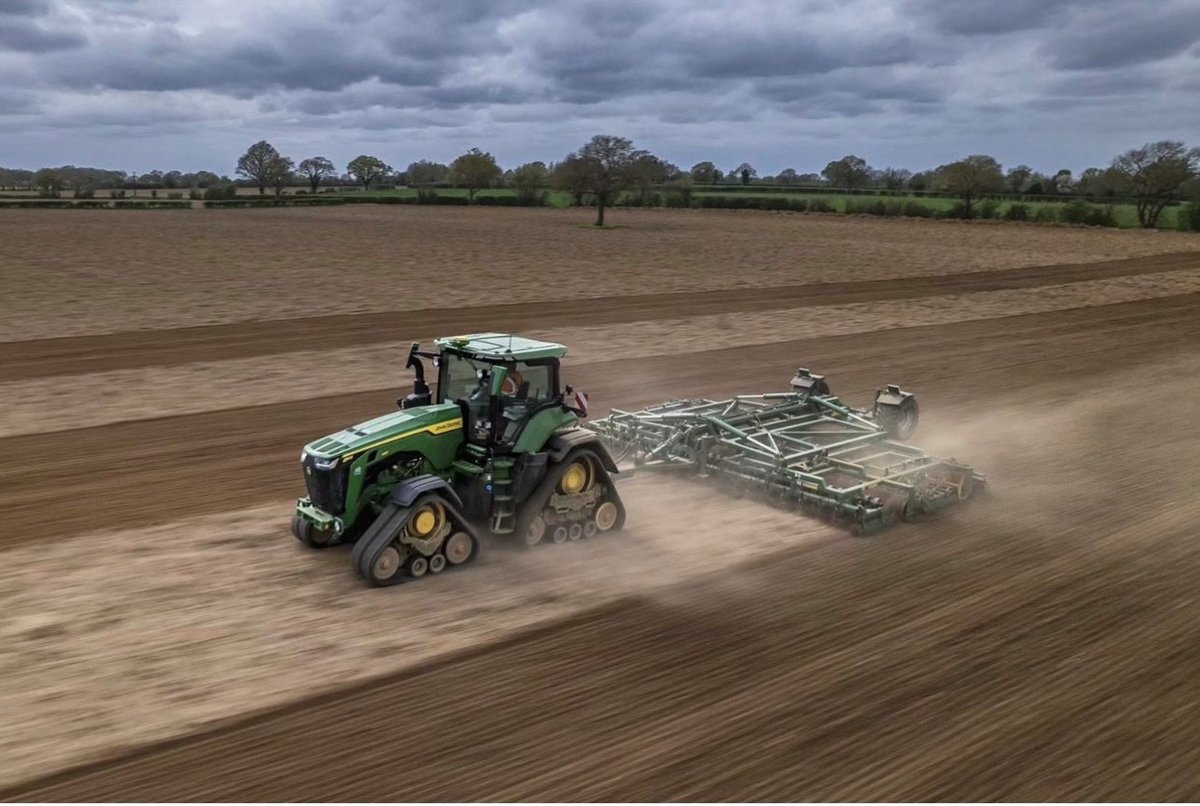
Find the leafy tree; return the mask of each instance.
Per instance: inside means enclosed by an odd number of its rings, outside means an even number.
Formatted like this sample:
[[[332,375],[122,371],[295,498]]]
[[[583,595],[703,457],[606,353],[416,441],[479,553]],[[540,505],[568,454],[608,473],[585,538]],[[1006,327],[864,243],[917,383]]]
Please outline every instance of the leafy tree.
[[[630,179],[630,170],[636,156],[630,139],[609,135],[596,135],[578,151],[576,155],[582,164],[588,190],[594,195],[598,211],[596,226],[603,226],[605,209]]]
[[[472,149],[455,159],[451,165],[451,175],[455,182],[466,187],[468,191],[468,197],[472,202],[476,193],[479,189],[489,187],[500,179],[502,172],[492,155],[477,148]]]
[[[682,172],[677,176],[669,181],[669,191],[677,197],[679,201],[678,207],[690,207],[694,188],[694,181],[692,175],[686,172]]]
[[[1072,172],[1068,169],[1061,169],[1052,177],[1049,184],[1051,193],[1062,194],[1069,193],[1074,183]]]
[[[839,160],[828,163],[821,173],[833,185],[850,190],[867,185],[871,175],[871,169],[863,158],[852,155],[847,155]]]
[[[36,172],[33,177],[33,182],[39,189],[44,196],[53,197],[57,197],[64,186],[64,180],[62,174],[58,171],[53,169],[45,168]]]
[[[364,191],[370,189],[371,184],[387,176],[392,171],[391,167],[377,157],[366,155],[359,155],[347,164],[347,173],[364,186]]]
[[[268,169],[268,177],[270,186],[274,189],[275,196],[280,196],[284,188],[291,184],[294,178],[294,163],[292,159],[279,155],[270,165]]]
[[[250,146],[237,162],[237,174],[258,187],[260,195],[264,194],[266,187],[272,184],[274,176],[273,172],[278,170],[278,161],[282,155],[267,141],[262,140]]]
[[[787,168],[780,172],[776,180],[779,185],[791,186],[800,184],[800,177],[796,170],[792,168]]]
[[[329,159],[320,156],[304,159],[299,163],[299,173],[306,178],[309,184],[311,192],[315,193],[323,179],[336,175],[336,168]]]
[[[407,184],[411,186],[420,185],[429,185],[446,181],[450,173],[450,166],[426,160],[410,163],[406,171],[407,177]]]
[[[720,181],[719,175],[720,173],[712,161],[704,161],[692,166],[690,173],[693,180],[696,184],[714,184]]]
[[[1009,170],[1006,176],[1006,181],[1009,191],[1014,194],[1021,194],[1026,188],[1033,174],[1032,170],[1029,166],[1021,164]]]
[[[1179,198],[1183,187],[1200,171],[1200,149],[1188,149],[1180,141],[1161,141],[1130,150],[1114,159],[1111,174],[1123,190],[1134,197],[1140,226],[1147,228],[1155,227],[1164,208],[1171,202]]]
[[[750,185],[752,180],[757,178],[757,172],[754,167],[749,164],[744,162],[735,169],[735,173],[740,177],[741,184],[745,186]]]
[[[628,184],[636,190],[639,204],[646,207],[651,204],[655,188],[665,183],[668,173],[667,164],[661,159],[646,151],[634,151],[631,156],[626,178]]]
[[[879,184],[889,191],[897,191],[903,189],[909,182],[913,176],[912,172],[906,169],[888,167],[879,171],[877,177]]]
[[[932,183],[932,172],[916,172],[910,179],[908,185],[911,190],[919,192],[926,191]]]
[[[959,198],[963,204],[963,217],[972,218],[973,203],[988,194],[1002,192],[1005,188],[1004,178],[1000,164],[992,157],[985,155],[971,155],[962,160],[938,167],[936,174],[939,185],[947,192]]]
[[[590,191],[590,179],[588,165],[576,154],[571,154],[561,162],[555,165],[552,170],[552,180],[555,187],[571,195],[574,206],[583,206],[583,196]]]
[[[523,206],[534,206],[541,203],[543,191],[550,182],[550,174],[545,164],[539,161],[535,161],[519,166],[511,172],[509,183],[513,188],[517,199],[517,203]]]

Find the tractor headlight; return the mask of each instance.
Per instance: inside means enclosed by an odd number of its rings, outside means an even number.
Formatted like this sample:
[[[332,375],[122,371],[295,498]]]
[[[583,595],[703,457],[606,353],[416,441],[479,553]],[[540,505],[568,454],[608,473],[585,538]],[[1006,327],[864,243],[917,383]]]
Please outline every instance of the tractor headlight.
[[[335,457],[327,459],[324,459],[313,457],[313,465],[315,469],[325,471],[333,469],[338,463],[340,457]]]
[[[301,452],[301,462],[310,461],[313,468],[317,470],[324,471],[332,470],[338,463],[341,457],[321,458],[303,451]]]

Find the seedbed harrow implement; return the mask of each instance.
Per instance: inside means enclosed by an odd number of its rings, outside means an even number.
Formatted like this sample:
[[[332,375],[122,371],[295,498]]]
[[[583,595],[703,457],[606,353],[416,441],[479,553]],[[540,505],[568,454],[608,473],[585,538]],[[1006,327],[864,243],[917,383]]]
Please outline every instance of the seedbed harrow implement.
[[[738,396],[722,400],[700,399],[670,401],[638,411],[611,410],[609,416],[586,426],[600,433],[620,462],[631,457],[636,468],[681,470],[724,481],[735,495],[755,493],[780,506],[799,508],[829,517],[861,534],[877,530],[903,519],[912,519],[948,508],[985,491],[985,479],[971,468],[952,459],[939,459],[903,442],[917,425],[916,398],[893,385],[878,391],[871,409],[855,409],[831,394],[824,378],[803,368],[798,371],[788,392]]]

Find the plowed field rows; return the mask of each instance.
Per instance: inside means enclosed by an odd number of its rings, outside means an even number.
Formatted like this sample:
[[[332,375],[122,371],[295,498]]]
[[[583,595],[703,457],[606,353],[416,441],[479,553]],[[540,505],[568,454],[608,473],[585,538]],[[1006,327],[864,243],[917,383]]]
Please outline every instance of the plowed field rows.
[[[9,799],[1019,799],[1200,799],[1200,541],[1200,438],[1191,426],[1200,382],[1199,242],[1180,235],[759,214],[617,213],[625,229],[592,232],[573,211],[352,208],[184,214],[9,211],[0,222],[9,249],[0,261],[6,316],[0,326],[0,553],[1,782]],[[395,405],[404,341],[486,328],[577,340],[566,374],[602,411],[677,397],[780,390],[798,364],[826,372],[836,392],[861,403],[884,381],[912,387],[923,403],[917,444],[970,461],[990,476],[993,496],[950,517],[859,539],[753,501],[732,501],[682,478],[624,481],[631,526],[621,535],[527,553],[493,545],[474,569],[377,592],[352,577],[345,552],[307,553],[286,534],[287,502],[303,489],[294,459],[303,442]]]

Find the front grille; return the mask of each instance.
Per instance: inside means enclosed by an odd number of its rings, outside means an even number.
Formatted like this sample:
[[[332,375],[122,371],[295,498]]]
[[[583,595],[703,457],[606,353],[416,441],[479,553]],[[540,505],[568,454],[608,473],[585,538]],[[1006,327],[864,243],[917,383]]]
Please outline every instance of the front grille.
[[[306,455],[302,463],[304,471],[307,490],[312,503],[327,513],[334,515],[342,514],[344,507],[348,466],[342,463],[331,469],[326,470],[318,469],[311,456]]]

